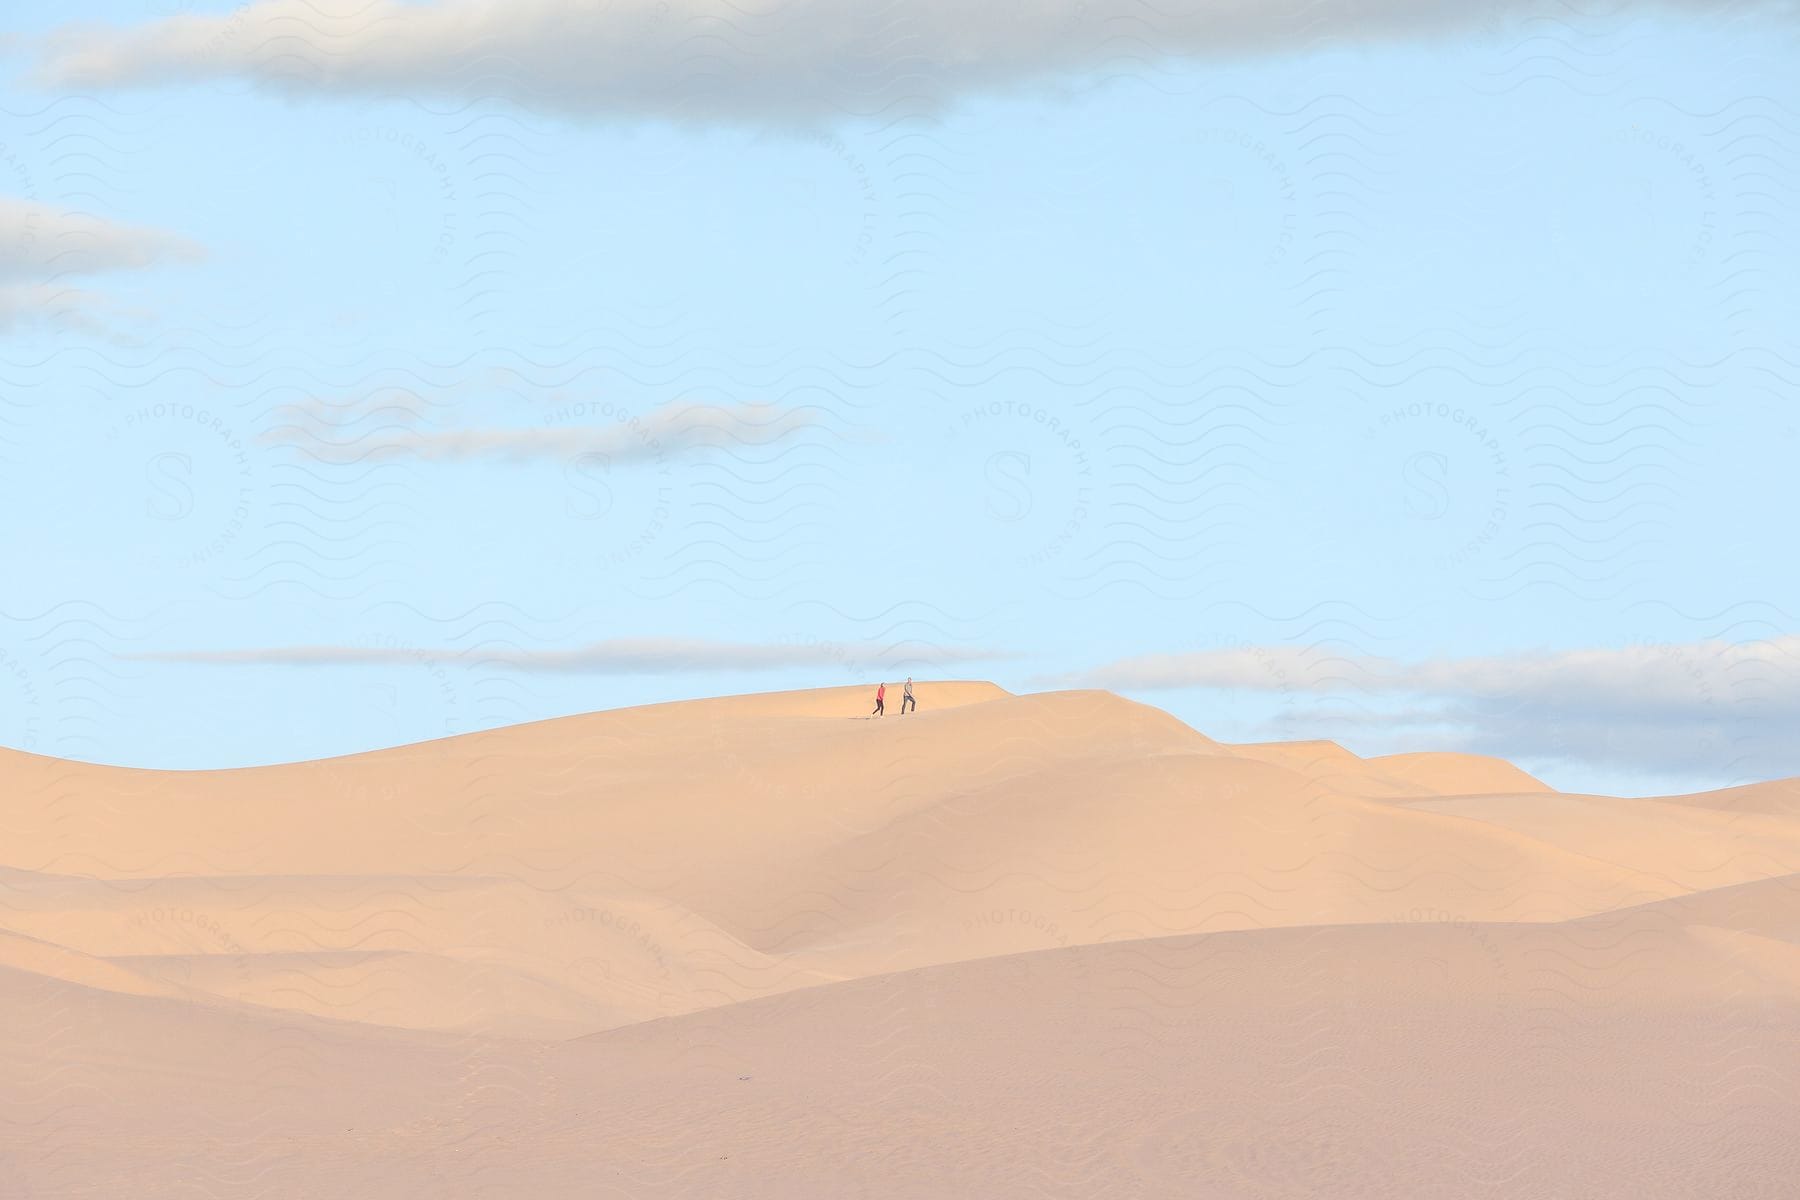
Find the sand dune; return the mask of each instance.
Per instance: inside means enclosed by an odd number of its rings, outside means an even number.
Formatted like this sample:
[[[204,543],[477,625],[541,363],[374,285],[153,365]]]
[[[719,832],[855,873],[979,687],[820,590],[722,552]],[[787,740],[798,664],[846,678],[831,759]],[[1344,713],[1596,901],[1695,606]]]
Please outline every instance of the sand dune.
[[[1487,756],[1444,752],[1425,752],[1361,758],[1334,742],[1319,740],[1281,743],[1256,743],[1231,746],[1231,754],[1292,768],[1320,782],[1352,794],[1393,798],[1434,798],[1457,795],[1544,792],[1552,789],[1510,763]]]
[[[1222,745],[1156,710],[1098,691],[1012,696],[988,683],[920,682],[920,713],[868,721],[869,688],[733,697],[583,715],[337,759],[234,771],[157,773],[0,753],[0,1004],[0,1196],[954,1196],[1777,1196],[1793,1177],[1800,1055],[1800,818],[1792,782],[1661,801],[1561,795],[1506,762],[1426,753],[1363,759],[1330,742]]]

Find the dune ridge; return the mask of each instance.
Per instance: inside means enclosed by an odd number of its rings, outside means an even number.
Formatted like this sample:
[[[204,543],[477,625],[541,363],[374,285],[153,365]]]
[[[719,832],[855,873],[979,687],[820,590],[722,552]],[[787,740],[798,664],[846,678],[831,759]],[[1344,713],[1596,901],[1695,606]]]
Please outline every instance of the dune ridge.
[[[1220,744],[1152,707],[1096,691],[1012,695],[987,682],[918,682],[919,713],[867,720],[868,688],[769,693],[591,713],[327,760],[212,772],[158,772],[1,753],[0,938],[0,1196],[133,1194],[590,1195],[598,1177],[622,1195],[1563,1196],[1767,1195],[1795,1160],[1778,1130],[1800,1126],[1800,810],[1793,781],[1656,801],[1563,795],[1500,759],[1438,753],[1362,758],[1331,742]]]

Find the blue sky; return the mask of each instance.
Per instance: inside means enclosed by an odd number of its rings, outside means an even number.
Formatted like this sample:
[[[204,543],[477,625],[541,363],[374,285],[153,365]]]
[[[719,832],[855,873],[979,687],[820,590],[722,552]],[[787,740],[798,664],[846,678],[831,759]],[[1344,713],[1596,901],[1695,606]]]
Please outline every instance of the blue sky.
[[[1232,22],[1208,2],[1165,10],[1159,25],[1126,4],[893,8],[887,34],[861,28],[842,0],[763,11],[764,25],[727,26],[708,4],[215,5],[146,1],[17,8],[0,75],[0,451],[6,570],[0,580],[0,744],[76,758],[184,769],[313,757],[599,708],[727,691],[985,676],[1015,689],[1103,685],[1162,706],[1222,740],[1331,736],[1364,753],[1455,747],[1507,754],[1562,787],[1652,794],[1800,772],[1793,566],[1797,242],[1795,27],[1779,10],[1672,4],[1609,17],[1527,5],[1369,5]]]

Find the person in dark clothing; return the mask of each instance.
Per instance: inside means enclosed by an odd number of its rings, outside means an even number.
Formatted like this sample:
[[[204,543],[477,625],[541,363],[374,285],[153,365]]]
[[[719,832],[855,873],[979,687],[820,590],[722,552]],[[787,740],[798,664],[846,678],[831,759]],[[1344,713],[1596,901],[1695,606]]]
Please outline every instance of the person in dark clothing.
[[[885,691],[885,681],[878,684],[874,710],[871,715],[878,716],[884,715]]]
[[[909,676],[904,685],[901,715],[905,715],[910,708],[916,712],[916,701],[913,695],[911,678]]]

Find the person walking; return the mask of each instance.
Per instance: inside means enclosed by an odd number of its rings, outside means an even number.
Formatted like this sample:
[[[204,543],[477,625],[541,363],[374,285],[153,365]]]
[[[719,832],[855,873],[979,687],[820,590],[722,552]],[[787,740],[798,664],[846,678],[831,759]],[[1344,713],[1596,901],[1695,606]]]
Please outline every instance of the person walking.
[[[885,692],[885,681],[878,684],[874,710],[871,715],[874,716],[880,716],[884,715]]]
[[[910,708],[916,712],[916,701],[913,696],[912,679],[908,676],[904,685],[901,715],[905,715]]]

